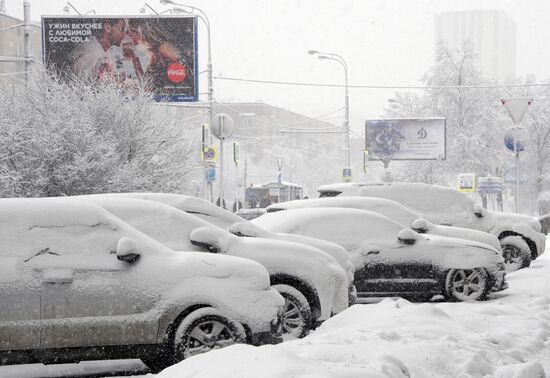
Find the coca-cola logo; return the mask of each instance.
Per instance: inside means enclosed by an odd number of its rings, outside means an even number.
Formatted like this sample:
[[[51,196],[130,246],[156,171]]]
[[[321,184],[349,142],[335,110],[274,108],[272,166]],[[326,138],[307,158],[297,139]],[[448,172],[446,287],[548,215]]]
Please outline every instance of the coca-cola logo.
[[[183,81],[186,77],[186,68],[183,64],[177,63],[173,63],[168,66],[167,72],[167,76],[170,81],[174,83],[179,83]]]

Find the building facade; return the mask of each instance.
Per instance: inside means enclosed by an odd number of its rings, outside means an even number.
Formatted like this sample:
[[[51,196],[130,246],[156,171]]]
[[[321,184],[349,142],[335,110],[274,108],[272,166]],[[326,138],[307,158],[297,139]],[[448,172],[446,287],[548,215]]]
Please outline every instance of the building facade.
[[[342,128],[333,124],[261,102],[223,102],[214,104],[213,115],[223,113],[229,115],[234,120],[234,132],[224,143],[224,192],[232,198],[237,184],[243,194],[246,187],[279,180],[277,158],[282,162],[281,173],[281,181],[296,183],[304,187],[304,195],[315,195],[315,188],[320,185],[342,181],[341,170],[345,161],[344,139],[345,135]],[[194,129],[200,135],[202,124],[208,124],[207,108],[201,107],[171,105],[169,117],[178,121],[184,127]],[[233,161],[233,142],[238,142],[240,147],[240,162],[237,168]],[[219,140],[213,137],[211,142],[219,151]],[[218,181],[213,186],[216,199]],[[219,160],[217,164],[219,170]]]

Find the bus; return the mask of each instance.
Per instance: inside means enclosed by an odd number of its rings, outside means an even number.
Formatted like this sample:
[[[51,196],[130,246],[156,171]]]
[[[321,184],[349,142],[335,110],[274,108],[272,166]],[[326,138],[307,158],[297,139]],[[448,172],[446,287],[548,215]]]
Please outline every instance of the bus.
[[[270,182],[256,185],[252,185],[246,189],[245,200],[247,203],[249,208],[265,208],[271,204],[276,203],[299,199],[303,199],[303,187],[297,184],[282,181],[281,183],[275,182]]]

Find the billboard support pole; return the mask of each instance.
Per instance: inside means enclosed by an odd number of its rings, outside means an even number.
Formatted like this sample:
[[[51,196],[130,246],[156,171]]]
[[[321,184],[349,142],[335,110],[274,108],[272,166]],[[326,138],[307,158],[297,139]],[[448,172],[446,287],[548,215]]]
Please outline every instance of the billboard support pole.
[[[390,182],[391,180],[391,176],[389,166],[391,159],[387,158],[386,157],[383,161],[385,172],[385,180],[386,182]]]
[[[25,78],[25,82],[28,82],[29,78],[29,73],[31,61],[30,44],[30,0],[24,0],[23,4],[24,8],[24,50],[25,60],[24,64]]]

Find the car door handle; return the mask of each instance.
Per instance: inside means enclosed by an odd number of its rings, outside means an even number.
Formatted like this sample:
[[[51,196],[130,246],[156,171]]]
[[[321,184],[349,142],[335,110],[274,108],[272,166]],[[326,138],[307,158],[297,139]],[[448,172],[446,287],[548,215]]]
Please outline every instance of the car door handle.
[[[45,283],[55,284],[60,283],[73,283],[73,271],[69,269],[47,269],[42,272],[42,282]]]

